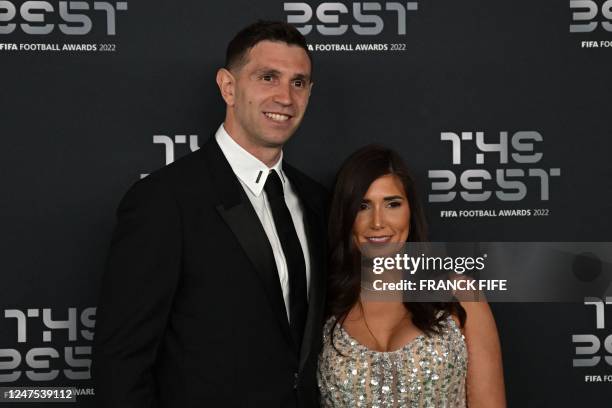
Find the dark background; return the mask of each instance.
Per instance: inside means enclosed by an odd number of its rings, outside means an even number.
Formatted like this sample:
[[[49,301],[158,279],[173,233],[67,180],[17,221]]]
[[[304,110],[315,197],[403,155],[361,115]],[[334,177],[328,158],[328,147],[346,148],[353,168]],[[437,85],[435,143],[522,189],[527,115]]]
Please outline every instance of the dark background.
[[[610,241],[612,187],[610,158],[612,48],[581,48],[583,40],[612,40],[612,35],[599,26],[591,33],[569,33],[573,15],[567,1],[548,1],[422,0],[417,11],[408,11],[406,35],[396,35],[396,14],[380,11],[386,27],[378,36],[357,36],[350,29],[343,36],[325,37],[314,31],[306,37],[309,43],[405,43],[405,52],[314,52],[314,88],[304,123],[285,149],[285,159],[330,188],[341,161],[359,146],[377,141],[397,149],[415,173],[428,214],[432,241]],[[2,281],[0,288],[0,309],[52,309],[55,320],[67,319],[68,308],[84,309],[95,305],[117,203],[130,184],[166,163],[163,146],[153,143],[153,135],[198,135],[200,143],[212,135],[223,119],[225,108],[214,81],[215,70],[223,63],[226,44],[239,29],[258,18],[287,20],[282,1],[237,1],[212,3],[192,0],[177,2],[129,1],[129,9],[117,13],[117,36],[106,35],[104,14],[91,12],[93,30],[85,36],[66,36],[56,28],[50,35],[29,35],[20,30],[0,36],[0,43],[114,43],[117,51],[91,53],[0,51],[0,150]],[[492,304],[502,341],[507,396],[510,407],[600,407],[609,404],[611,383],[585,383],[584,375],[612,374],[612,366],[605,363],[604,339],[611,334],[611,319],[606,317],[606,328],[596,330],[594,308],[579,304]],[[484,131],[486,141],[496,142],[501,131],[514,131],[537,130],[545,139],[536,148],[545,156],[534,168],[561,167],[561,176],[550,179],[550,200],[541,202],[536,185],[521,202],[502,202],[494,197],[485,202],[426,203],[430,187],[427,170],[452,168],[450,143],[440,141],[440,132]],[[34,347],[54,347],[61,357],[51,360],[51,368],[64,369],[63,346],[91,346],[81,336],[71,343],[63,331],[53,332],[53,342],[42,342],[42,326],[33,318],[28,319],[28,341],[19,344],[14,320],[0,315],[0,349],[17,349],[24,357],[18,370],[28,370],[24,355]],[[548,217],[440,218],[440,209],[547,208]],[[601,362],[593,368],[571,367],[575,352],[572,334],[595,334],[601,341]],[[17,381],[0,386],[59,386],[92,387],[91,380],[68,380],[61,372],[53,382],[30,381],[23,372]],[[176,144],[176,158],[190,152],[186,144]],[[488,162],[479,168],[489,169],[516,167]],[[81,397],[78,406],[90,406],[94,397]],[[341,16],[340,23],[353,24],[350,14]],[[47,16],[47,22],[58,22],[57,12]],[[476,168],[472,157],[462,168]],[[320,2],[309,2],[314,10]]]

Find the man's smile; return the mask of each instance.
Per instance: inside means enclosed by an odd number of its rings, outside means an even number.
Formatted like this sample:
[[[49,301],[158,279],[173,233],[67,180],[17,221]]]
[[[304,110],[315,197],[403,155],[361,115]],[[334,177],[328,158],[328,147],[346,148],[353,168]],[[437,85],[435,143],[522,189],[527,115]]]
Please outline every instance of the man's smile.
[[[292,117],[291,115],[273,112],[264,112],[264,115],[268,118],[276,122],[282,122],[286,121]]]

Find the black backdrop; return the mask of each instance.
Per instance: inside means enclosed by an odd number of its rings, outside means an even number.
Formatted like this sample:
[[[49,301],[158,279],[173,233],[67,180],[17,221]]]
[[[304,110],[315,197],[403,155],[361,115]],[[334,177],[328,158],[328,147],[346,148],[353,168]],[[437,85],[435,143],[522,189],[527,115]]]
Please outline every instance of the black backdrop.
[[[412,2],[309,2],[297,7],[313,10],[307,39],[314,49],[314,88],[305,121],[285,150],[287,160],[329,187],[340,162],[359,146],[377,141],[395,148],[403,155],[418,178],[434,241],[610,241],[612,200],[610,148],[612,33],[607,32],[612,3],[600,1],[547,1],[424,0]],[[190,141],[201,142],[211,136],[223,119],[224,106],[214,83],[215,70],[222,64],[225,46],[238,29],[258,18],[295,21],[304,12],[290,10],[289,2],[126,1],[126,8],[115,2],[28,2],[0,0],[0,149],[2,281],[0,292],[0,386],[73,386],[85,394],[94,392],[88,369],[98,282],[103,270],[116,204],[130,185],[149,172],[190,151]],[[501,336],[509,407],[607,407],[612,385],[612,340],[606,349],[612,320],[606,316],[603,327],[596,326],[595,307],[589,304],[492,304]],[[494,192],[502,189],[496,179],[497,170],[520,169],[526,194],[521,200],[502,200]],[[518,163],[511,158],[518,150],[510,143],[518,131],[541,135],[532,150],[543,155],[536,163]],[[436,202],[432,170],[451,170],[457,177],[452,202]],[[501,132],[508,132],[508,163],[497,152],[485,152],[484,164],[477,161],[476,132],[482,132],[485,143],[499,145]],[[455,210],[529,209],[530,216],[448,216]],[[462,163],[453,163],[451,142],[440,139],[444,132],[472,132],[472,140],[461,141]],[[463,170],[484,170],[493,176],[479,188],[459,182]],[[543,197],[541,179],[529,175],[530,169],[543,169],[548,175],[548,197]],[[459,193],[493,191],[485,201],[467,201]],[[85,15],[92,25],[83,25],[58,10],[67,6],[69,15]],[[601,357],[592,367],[583,367],[573,359]],[[64,34],[61,24],[82,29],[82,35]],[[345,34],[323,35],[326,29],[346,26]],[[80,396],[78,406],[90,406],[96,396]],[[387,50],[360,50],[357,44],[375,44]],[[580,356],[580,347],[596,341],[601,344]],[[47,24],[46,34],[30,34],[30,28]],[[592,335],[586,343],[577,342],[574,335]],[[380,33],[359,35],[360,26]],[[45,20],[36,24],[27,9]]]

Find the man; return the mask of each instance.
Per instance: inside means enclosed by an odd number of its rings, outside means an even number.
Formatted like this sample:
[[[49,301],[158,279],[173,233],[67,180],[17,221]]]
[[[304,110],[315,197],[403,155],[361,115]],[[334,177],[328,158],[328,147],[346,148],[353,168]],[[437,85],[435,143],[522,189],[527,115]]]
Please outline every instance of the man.
[[[320,186],[283,161],[282,148],[303,119],[311,91],[311,62],[304,38],[294,28],[284,23],[260,22],[241,30],[228,46],[225,68],[218,70],[216,81],[227,106],[225,120],[214,136],[198,150],[138,181],[122,199],[100,296],[94,347],[93,375],[97,383],[96,396],[101,406],[110,408],[133,407],[317,407],[316,364],[320,344],[324,296],[324,191]]]

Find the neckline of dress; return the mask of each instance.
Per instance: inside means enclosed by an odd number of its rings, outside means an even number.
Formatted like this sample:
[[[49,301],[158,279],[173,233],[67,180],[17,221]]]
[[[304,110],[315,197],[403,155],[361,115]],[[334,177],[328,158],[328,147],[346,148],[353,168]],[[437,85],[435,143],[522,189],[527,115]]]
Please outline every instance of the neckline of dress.
[[[337,326],[344,337],[350,342],[354,342],[357,348],[369,353],[374,354],[381,354],[385,355],[394,354],[400,353],[406,350],[411,348],[419,339],[429,337],[424,333],[420,334],[409,341],[401,347],[395,350],[387,351],[380,351],[371,349],[360,342],[348,333],[344,327],[339,323]],[[332,318],[336,321],[335,317]]]

